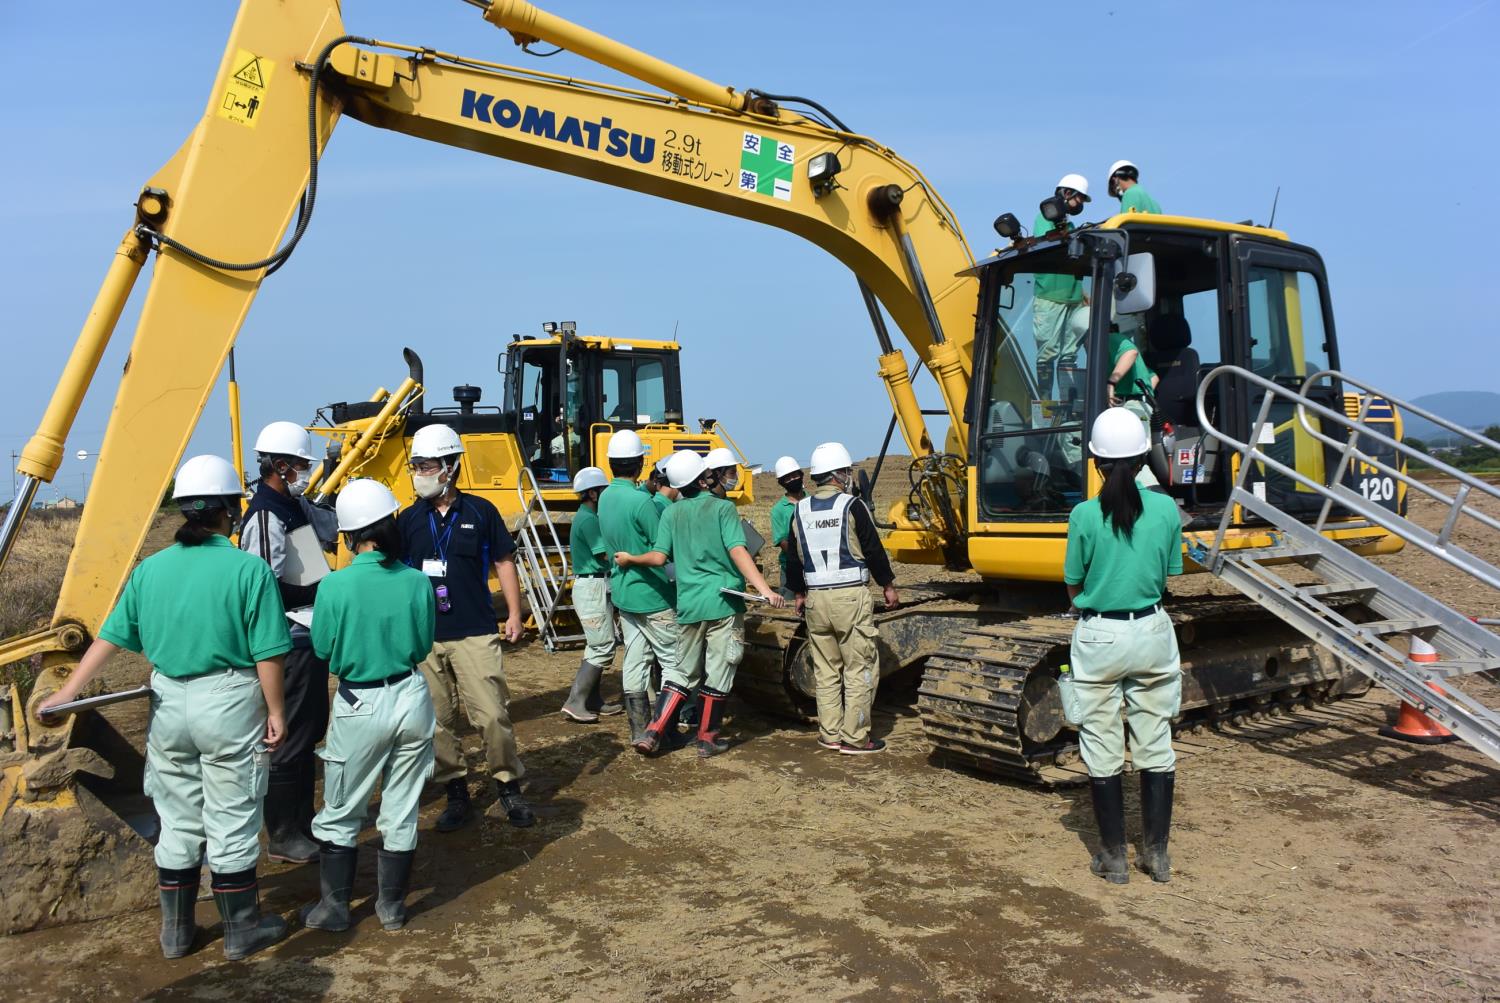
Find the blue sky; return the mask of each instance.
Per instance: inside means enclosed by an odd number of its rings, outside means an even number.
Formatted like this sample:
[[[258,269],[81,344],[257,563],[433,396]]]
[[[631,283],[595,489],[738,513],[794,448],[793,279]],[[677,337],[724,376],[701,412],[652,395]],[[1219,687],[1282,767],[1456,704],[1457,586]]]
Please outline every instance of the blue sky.
[[[545,7],[725,84],[812,96],[920,166],[956,211],[978,256],[994,246],[990,219],[1008,208],[1027,221],[1062,172],[1082,171],[1102,194],[1106,166],[1122,156],[1141,164],[1144,184],[1170,212],[1264,221],[1279,184],[1278,224],[1326,257],[1346,369],[1406,396],[1451,389],[1496,389],[1493,261],[1475,227],[1500,170],[1494,119],[1500,3],[1164,2],[801,4],[780,13],[718,2],[550,0]],[[337,129],[323,164],[316,221],[290,265],[263,285],[237,349],[248,433],[276,417],[309,421],[315,407],[399,381],[403,344],[423,352],[433,399],[445,402],[453,384],[476,382],[498,403],[495,355],[512,332],[534,332],[545,319],[575,319],[586,332],[682,339],[687,414],[719,416],[755,461],[807,454],[818,440],[842,438],[857,456],[876,451],[890,413],[875,371],[875,347],[853,279],[833,258],[782,231],[373,129],[349,120]],[[142,184],[177,147],[202,111],[236,7],[230,0],[142,0],[126,5],[0,4],[7,58],[0,66],[0,118],[7,134],[0,266],[7,391],[0,399],[0,451],[19,450],[34,429]],[[347,0],[343,14],[350,31],[507,62],[532,62],[460,0]],[[71,453],[98,447],[145,287],[141,282],[78,418],[57,489],[76,496],[88,470]],[[228,451],[222,387],[201,419],[192,451]],[[540,68],[611,81],[614,75],[565,53]],[[747,269],[771,276],[770,290],[742,279]],[[929,406],[938,405],[929,377],[916,383]],[[392,253],[365,254],[375,233]]]

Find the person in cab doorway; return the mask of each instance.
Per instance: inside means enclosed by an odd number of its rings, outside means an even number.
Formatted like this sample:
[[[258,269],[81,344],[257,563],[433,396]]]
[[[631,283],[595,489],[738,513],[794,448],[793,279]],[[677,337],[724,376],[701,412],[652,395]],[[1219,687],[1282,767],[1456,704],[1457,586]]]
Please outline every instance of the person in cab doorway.
[[[410,468],[417,500],[397,517],[407,563],[428,575],[434,591],[437,614],[434,646],[420,666],[433,699],[438,726],[435,739],[436,781],[445,785],[448,803],[435,824],[439,832],[453,831],[466,823],[472,814],[466,764],[457,734],[459,700],[482,740],[487,771],[497,785],[499,803],[512,826],[529,827],[536,820],[519,787],[524,774],[509,713],[510,694],[503,670],[501,639],[488,582],[492,570],[498,577],[508,613],[502,636],[511,644],[522,637],[519,582],[514,561],[515,545],[496,508],[488,500],[460,492],[457,486],[464,447],[457,433],[445,425],[428,425],[418,429],[412,440]]]
[[[1108,336],[1108,350],[1112,368],[1107,380],[1110,406],[1124,409],[1138,418],[1147,430],[1148,442],[1152,408],[1146,403],[1146,395],[1155,391],[1159,378],[1146,364],[1133,339],[1126,333],[1111,331]],[[1138,472],[1138,480],[1144,487],[1155,487],[1160,483],[1149,467],[1144,465]]]
[[[1167,577],[1182,573],[1182,533],[1176,507],[1171,497],[1137,488],[1136,477],[1147,457],[1150,442],[1138,417],[1117,406],[1101,413],[1092,426],[1088,448],[1105,483],[1097,497],[1075,506],[1070,515],[1063,577],[1079,620],[1072,639],[1069,669],[1060,688],[1066,717],[1079,730],[1081,755],[1089,773],[1093,807],[1102,848],[1090,861],[1091,872],[1115,884],[1128,882],[1122,779],[1125,737],[1121,714],[1122,703],[1130,736],[1133,767],[1139,772],[1143,837],[1137,865],[1159,883],[1170,880],[1168,845],[1176,766],[1169,725],[1181,706],[1181,670],[1174,626],[1161,604]]]
[[[628,567],[613,563],[610,569],[610,597],[619,617],[624,652],[622,660],[622,686],[632,745],[644,736],[650,716],[651,669],[654,658],[664,675],[676,672],[679,629],[674,610],[675,590],[661,567],[634,565]],[[654,543],[662,512],[649,496],[635,487],[644,465],[645,447],[636,431],[625,429],[614,432],[607,444],[608,463],[613,479],[600,495],[597,505],[600,532],[607,553],[645,553]]]
[[[1034,276],[1033,303],[1033,334],[1037,350],[1036,365],[1039,399],[1050,399],[1054,374],[1058,375],[1058,392],[1065,397],[1072,388],[1070,373],[1074,371],[1078,352],[1087,328],[1087,303],[1080,278],[1069,274],[1038,273]],[[1087,179],[1076,173],[1062,176],[1055,189],[1055,194],[1064,200],[1069,215],[1078,215],[1089,200]],[[1056,230],[1070,231],[1073,224],[1065,222],[1051,223],[1039,211],[1033,226],[1033,235],[1044,236]]]
[[[600,496],[609,483],[607,475],[599,467],[585,467],[574,477],[573,490],[579,497],[579,507],[569,530],[570,557],[574,576],[571,589],[573,605],[584,633],[586,645],[581,664],[561,713],[570,720],[581,723],[596,723],[599,717],[620,714],[622,704],[604,702],[601,693],[601,678],[612,663],[617,645],[613,610],[608,593],[609,572],[612,562],[600,532],[597,505]]]
[[[814,448],[808,470],[815,484],[812,494],[798,501],[791,529],[793,556],[786,567],[799,612],[805,612],[807,638],[814,670],[820,747],[852,755],[882,752],[886,743],[870,736],[872,710],[879,677],[878,636],[868,584],[871,575],[881,587],[888,610],[900,605],[893,572],[868,505],[852,494],[853,464],[846,447],[834,441]]]
[[[237,961],[283,938],[288,928],[281,918],[260,913],[256,869],[269,755],[284,740],[283,659],[292,644],[276,579],[267,563],[237,550],[228,538],[240,511],[244,487],[229,461],[205,454],[186,461],[176,475],[172,495],[183,516],[172,546],[144,560],[132,573],[119,600],[64,686],[37,708],[44,717],[50,707],[76,699],[119,648],[143,653],[151,664],[151,715],[147,733],[144,791],[152,800],[162,825],[155,849],[162,917],[160,945],[165,958],[182,958],[192,949],[196,933],[195,905],[206,851],[214,900],[223,922],[225,958]]]
[[[727,498],[728,493],[738,487],[739,475],[739,463],[733,452],[728,447],[718,447],[713,449],[704,457],[708,470],[715,475],[712,493],[719,498]]]
[[[324,804],[312,827],[321,845],[319,901],[302,909],[303,924],[316,930],[348,930],[358,852],[357,843],[373,792],[380,786],[379,830],[383,841],[377,857],[376,915],[386,930],[399,930],[406,922],[405,900],[409,890],[417,840],[419,797],[434,767],[435,712],[426,681],[417,667],[433,649],[435,625],[435,593],[424,575],[403,563],[403,541],[395,519],[400,504],[388,488],[373,480],[355,479],[342,488],[336,503],[338,526],[354,559],[322,582],[314,609],[312,632],[315,651],[328,660],[339,681],[323,757],[325,764]]]
[[[1139,184],[1139,170],[1135,164],[1127,160],[1118,160],[1111,166],[1109,176],[1109,194],[1121,201],[1120,212],[1128,213],[1162,214],[1162,209],[1155,199]]]
[[[774,472],[777,482],[786,493],[773,504],[770,513],[771,544],[778,549],[778,561],[781,577],[777,593],[790,602],[796,598],[788,583],[789,578],[788,565],[793,555],[790,532],[797,505],[805,495],[803,471],[798,461],[790,456],[782,456],[775,461]]]
[[[621,568],[660,567],[673,560],[677,566],[676,617],[680,632],[676,664],[663,670],[663,684],[650,725],[633,748],[646,755],[659,751],[665,737],[676,732],[680,707],[699,690],[698,756],[705,759],[727,750],[728,744],[719,738],[724,709],[743,650],[744,599],[723,594],[722,589],[743,591],[747,582],[766,600],[779,607],[785,602],[770,589],[748,553],[743,529],[733,503],[712,493],[718,477],[696,453],[681,451],[668,461],[669,482],[682,496],[661,519],[652,547],[644,553],[617,552],[614,559]]]
[[[312,606],[325,566],[310,574],[301,561],[306,556],[322,561],[319,542],[309,519],[309,504],[304,497],[314,456],[308,431],[293,421],[276,421],[261,430],[254,445],[261,477],[246,509],[240,529],[240,549],[267,562],[276,577],[283,604],[288,611]],[[329,712],[328,664],[314,652],[307,626],[291,624],[292,649],[286,657],[284,691],[288,733],[273,754],[264,812],[269,860],[304,864],[316,858],[319,850],[311,835],[316,777],[316,747],[325,734]]]

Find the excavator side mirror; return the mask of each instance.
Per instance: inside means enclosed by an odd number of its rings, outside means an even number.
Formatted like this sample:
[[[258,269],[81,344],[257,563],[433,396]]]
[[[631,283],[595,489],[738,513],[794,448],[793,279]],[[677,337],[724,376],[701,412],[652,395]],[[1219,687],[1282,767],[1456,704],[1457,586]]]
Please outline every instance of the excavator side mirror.
[[[1114,285],[1115,311],[1118,315],[1146,313],[1155,303],[1156,287],[1153,255],[1149,252],[1128,255],[1124,267],[1116,277]]]

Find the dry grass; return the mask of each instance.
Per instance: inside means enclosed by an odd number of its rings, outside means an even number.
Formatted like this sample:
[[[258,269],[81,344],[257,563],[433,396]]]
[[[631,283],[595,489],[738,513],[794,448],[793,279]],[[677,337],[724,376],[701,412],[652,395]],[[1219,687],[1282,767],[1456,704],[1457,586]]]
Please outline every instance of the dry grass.
[[[49,622],[77,530],[80,512],[74,511],[38,511],[30,513],[0,578],[0,637],[11,637],[41,628]],[[31,683],[31,667],[24,662],[0,667],[0,686],[17,680],[25,690]]]

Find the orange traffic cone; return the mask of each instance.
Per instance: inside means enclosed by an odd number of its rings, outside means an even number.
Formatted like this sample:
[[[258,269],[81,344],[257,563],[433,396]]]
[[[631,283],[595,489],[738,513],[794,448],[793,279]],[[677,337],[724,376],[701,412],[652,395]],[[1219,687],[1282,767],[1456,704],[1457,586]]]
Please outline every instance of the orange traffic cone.
[[[1456,741],[1458,737],[1409,703],[1403,701],[1400,706],[1396,724],[1383,726],[1379,731],[1382,736],[1419,744],[1438,744]],[[1411,634],[1408,661],[1419,664],[1437,662],[1440,656],[1426,640]],[[1427,686],[1442,694],[1442,689],[1428,681]]]

